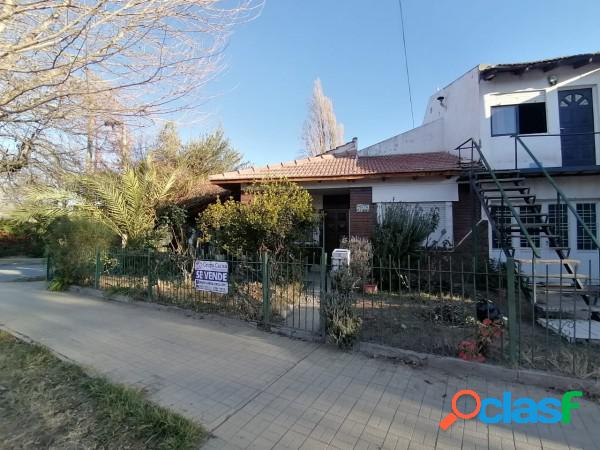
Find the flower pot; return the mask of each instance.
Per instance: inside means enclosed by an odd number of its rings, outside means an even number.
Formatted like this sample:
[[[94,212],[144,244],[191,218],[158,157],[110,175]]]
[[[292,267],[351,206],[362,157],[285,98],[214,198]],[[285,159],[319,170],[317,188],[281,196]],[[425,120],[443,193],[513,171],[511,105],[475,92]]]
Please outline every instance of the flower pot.
[[[378,288],[377,284],[373,284],[365,283],[363,286],[363,292],[366,294],[373,294],[377,293]]]

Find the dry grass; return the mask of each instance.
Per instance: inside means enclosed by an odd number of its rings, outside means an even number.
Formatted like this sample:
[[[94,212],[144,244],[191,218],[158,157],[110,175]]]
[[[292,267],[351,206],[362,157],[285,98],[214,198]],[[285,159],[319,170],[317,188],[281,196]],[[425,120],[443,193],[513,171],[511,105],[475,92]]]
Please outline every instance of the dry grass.
[[[141,392],[110,383],[104,379],[88,376],[77,366],[61,361],[44,348],[19,341],[7,333],[0,332],[0,449],[132,449],[187,449],[198,448],[206,435],[203,428],[177,414],[151,403]]]
[[[363,320],[361,339],[421,352],[432,353],[448,356],[457,356],[458,346],[461,341],[474,335],[477,329],[475,303],[469,300],[460,300],[456,298],[439,299],[433,296],[410,294],[398,295],[381,294],[372,296],[360,296],[355,303],[356,312]]]

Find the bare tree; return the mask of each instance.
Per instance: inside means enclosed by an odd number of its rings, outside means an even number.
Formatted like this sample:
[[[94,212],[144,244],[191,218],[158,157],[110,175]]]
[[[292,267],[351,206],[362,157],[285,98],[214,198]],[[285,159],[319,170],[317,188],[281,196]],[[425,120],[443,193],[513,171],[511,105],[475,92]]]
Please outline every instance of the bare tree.
[[[0,4],[0,175],[14,174],[36,163],[51,163],[80,162],[82,156],[93,159],[101,134],[120,128],[122,158],[127,150],[126,137],[128,128],[141,126],[155,116],[195,109],[201,103],[199,89],[218,72],[227,38],[234,25],[255,16],[261,0],[3,0]]]
[[[304,124],[302,139],[305,145],[304,151],[307,156],[315,156],[334,148],[342,144],[344,132],[343,124],[337,122],[331,99],[326,96],[323,92],[322,85],[320,79],[315,79],[312,96],[309,106],[308,116]]]

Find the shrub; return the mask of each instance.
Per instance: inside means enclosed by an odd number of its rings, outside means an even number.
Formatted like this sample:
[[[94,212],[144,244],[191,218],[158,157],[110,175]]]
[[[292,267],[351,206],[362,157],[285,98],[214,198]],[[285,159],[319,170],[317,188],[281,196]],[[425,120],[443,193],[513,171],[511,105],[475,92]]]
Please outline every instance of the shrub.
[[[501,337],[503,332],[503,326],[501,321],[493,321],[489,319],[486,319],[479,323],[476,335],[474,338],[464,340],[459,343],[458,352],[459,358],[469,361],[485,362],[491,346],[495,340]]]
[[[429,235],[435,231],[439,223],[439,213],[435,210],[426,213],[419,207],[395,202],[387,207],[381,221],[376,226],[374,236],[375,257],[387,260],[390,256],[394,262],[417,253]]]
[[[373,248],[371,243],[368,239],[359,237],[350,237],[352,238],[343,237],[339,247],[350,250],[350,263],[349,268],[352,275],[357,280],[356,284],[360,286],[370,281],[372,274],[372,270]]]
[[[242,203],[229,199],[224,203],[218,202],[209,206],[199,218],[198,223],[203,241],[212,244],[220,251],[237,256],[246,255],[255,255],[261,252],[270,252],[272,261],[278,261],[284,257],[296,254],[299,248],[316,225],[317,216],[313,208],[310,193],[296,184],[283,180],[255,184],[246,191],[251,195],[249,203]]]
[[[63,289],[72,284],[79,283],[85,284],[94,273],[96,251],[106,250],[112,245],[116,243],[116,234],[99,224],[85,219],[63,217],[55,220],[49,225],[47,236],[47,247],[54,269],[54,281],[51,286],[54,289]]]
[[[358,338],[361,329],[362,321],[354,312],[352,294],[352,288],[356,284],[356,280],[349,268],[341,268],[332,273],[332,278],[333,292],[325,295],[324,301],[324,305],[327,333],[329,340],[335,343],[340,349],[350,349]]]
[[[23,256],[40,257],[44,255],[43,230],[37,223],[28,222],[18,223],[10,220],[0,219],[0,257],[5,256]]]

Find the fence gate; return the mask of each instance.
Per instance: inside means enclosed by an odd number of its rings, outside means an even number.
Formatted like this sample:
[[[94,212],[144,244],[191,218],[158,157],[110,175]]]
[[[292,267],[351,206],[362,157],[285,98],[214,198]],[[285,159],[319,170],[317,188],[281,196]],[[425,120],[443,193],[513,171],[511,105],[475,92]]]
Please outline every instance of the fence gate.
[[[322,316],[322,297],[325,293],[327,281],[326,272],[326,256],[319,249],[308,256],[292,261],[281,262],[273,261],[263,254],[262,261],[265,272],[269,274],[268,279],[268,285],[263,285],[264,296],[263,301],[264,310],[263,314],[265,323],[287,334],[308,338],[323,337],[324,323]]]

